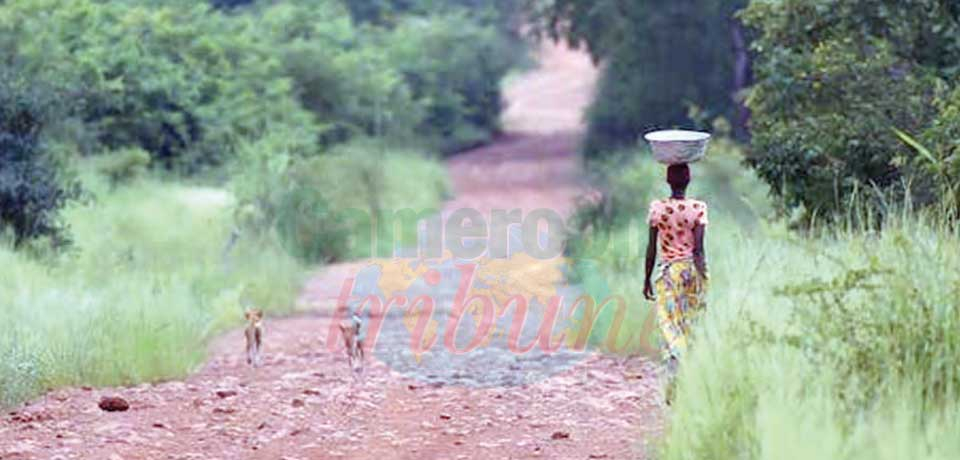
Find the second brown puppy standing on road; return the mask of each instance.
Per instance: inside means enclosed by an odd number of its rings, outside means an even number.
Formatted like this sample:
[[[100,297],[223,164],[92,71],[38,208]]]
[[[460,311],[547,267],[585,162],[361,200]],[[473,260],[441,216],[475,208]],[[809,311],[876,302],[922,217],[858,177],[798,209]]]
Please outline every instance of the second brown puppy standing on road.
[[[351,369],[354,373],[355,377],[363,372],[363,362],[364,358],[363,343],[363,338],[361,334],[362,320],[354,313],[349,320],[341,322],[339,326],[343,337],[349,364]],[[356,360],[359,365],[355,364]]]
[[[247,326],[245,330],[246,344],[247,363],[258,368],[261,364],[261,359],[260,355],[262,346],[262,341],[263,329],[262,324],[263,314],[262,310],[254,309],[245,312],[245,318],[247,321]]]

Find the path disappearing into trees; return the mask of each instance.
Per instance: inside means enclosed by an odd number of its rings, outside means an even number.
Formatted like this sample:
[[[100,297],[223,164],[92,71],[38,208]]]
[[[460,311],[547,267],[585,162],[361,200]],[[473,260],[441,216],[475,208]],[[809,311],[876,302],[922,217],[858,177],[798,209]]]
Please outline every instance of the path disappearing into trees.
[[[513,458],[600,459],[643,458],[646,445],[661,430],[655,365],[642,358],[621,359],[592,353],[513,353],[501,344],[489,343],[468,354],[432,353],[411,357],[410,326],[402,314],[387,313],[362,379],[354,382],[342,353],[328,351],[326,340],[344,281],[355,278],[356,289],[387,290],[391,286],[411,289],[426,263],[400,258],[328,266],[310,278],[300,299],[307,315],[289,319],[267,319],[265,365],[254,371],[243,362],[241,331],[226,334],[211,346],[209,362],[187,380],[125,388],[57,390],[0,420],[0,459],[360,459],[484,459]],[[568,216],[583,189],[580,161],[576,153],[583,130],[580,118],[593,92],[596,72],[587,56],[561,46],[544,45],[538,69],[512,79],[506,92],[505,135],[494,144],[455,156],[447,162],[456,197],[444,205],[443,216],[467,207],[485,214],[494,209],[549,210]],[[558,275],[561,261],[516,257],[509,264],[485,259],[479,266],[503,279],[502,289],[534,293],[569,289]],[[437,318],[456,290],[442,283],[418,285],[438,301]],[[104,413],[96,406],[102,396],[123,396],[132,406],[125,412]],[[457,268],[440,264],[432,270],[443,279],[457,274]],[[542,319],[542,309],[531,307],[531,323]],[[438,347],[442,346],[443,330],[437,329]],[[378,279],[366,280],[364,273],[373,273]]]

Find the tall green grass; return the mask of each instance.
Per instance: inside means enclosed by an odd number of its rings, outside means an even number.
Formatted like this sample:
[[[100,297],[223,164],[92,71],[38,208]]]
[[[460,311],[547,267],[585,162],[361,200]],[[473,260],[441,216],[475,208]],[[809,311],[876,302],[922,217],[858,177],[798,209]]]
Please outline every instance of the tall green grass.
[[[854,227],[824,230],[814,238],[774,237],[761,233],[742,240],[727,240],[712,256],[715,278],[709,297],[710,311],[703,321],[695,348],[681,371],[677,400],[665,446],[664,459],[727,458],[774,459],[791,458],[878,458],[943,459],[960,457],[960,439],[957,392],[960,381],[960,305],[960,239],[955,230],[916,213],[887,218],[882,233]]]
[[[231,178],[231,184],[240,202],[240,225],[246,231],[258,234],[276,234],[290,253],[309,263],[322,263],[375,256],[390,257],[395,246],[408,246],[416,242],[417,219],[398,219],[398,214],[428,216],[436,213],[449,190],[443,164],[415,150],[388,146],[385,140],[368,140],[352,142],[321,153],[297,146],[297,140],[279,134],[249,145],[243,149]]]
[[[373,143],[353,143],[338,148],[329,153],[310,158],[295,166],[291,176],[296,184],[284,198],[285,204],[278,220],[281,234],[290,245],[292,251],[310,260],[335,260],[395,256],[398,250],[416,245],[420,220],[438,213],[442,200],[450,194],[444,165],[413,150],[393,149],[388,153]]]
[[[696,331],[696,342],[680,370],[676,400],[670,411],[661,457],[665,459],[937,459],[960,458],[960,300],[960,233],[938,216],[908,209],[888,209],[881,223],[852,217],[833,226],[817,228],[803,234],[788,230],[784,222],[767,218],[763,187],[745,172],[727,182],[735,193],[725,193],[708,179],[726,153],[714,150],[712,160],[693,167],[697,189],[690,193],[711,203],[711,222],[707,235],[707,253],[711,271],[708,310]],[[645,242],[645,226],[620,224],[610,230],[625,241],[637,241],[627,256],[606,253],[594,258],[601,274],[592,283],[629,300],[626,330],[639,329],[651,306],[642,299],[642,267],[640,242]],[[662,184],[662,169],[643,156],[615,175],[622,177],[643,175]],[[599,237],[593,230],[576,238],[582,246]]]
[[[0,246],[0,322],[6,330],[0,338],[0,407],[26,400],[49,388],[78,384],[91,385],[125,384],[183,376],[203,360],[206,341],[214,334],[240,321],[244,305],[256,305],[274,313],[291,312],[301,279],[302,267],[276,245],[265,241],[241,240],[230,253],[223,252],[232,226],[232,197],[221,190],[145,181],[112,192],[96,193],[92,201],[72,207],[64,213],[76,243],[70,253],[42,257],[15,252],[7,245]],[[107,190],[94,184],[92,190]]]

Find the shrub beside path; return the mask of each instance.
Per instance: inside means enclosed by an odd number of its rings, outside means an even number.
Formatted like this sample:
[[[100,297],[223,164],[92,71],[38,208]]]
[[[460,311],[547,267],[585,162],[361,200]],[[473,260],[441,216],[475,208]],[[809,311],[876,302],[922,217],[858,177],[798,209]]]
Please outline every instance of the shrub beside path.
[[[311,313],[292,319],[267,319],[264,367],[254,370],[245,366],[242,331],[230,332],[213,343],[208,364],[185,380],[123,388],[77,388],[52,391],[40,399],[0,418],[0,459],[328,459],[484,459],[507,458],[594,459],[644,458],[645,440],[653,439],[661,429],[655,366],[649,360],[590,355],[565,372],[524,385],[477,388],[437,380],[428,383],[399,374],[377,359],[369,359],[364,379],[354,383],[342,354],[328,352],[324,345],[335,299],[343,281],[370,262],[330,266],[313,276],[306,286],[301,300]],[[579,118],[592,93],[596,73],[586,55],[558,46],[544,45],[540,68],[514,80],[507,91],[506,135],[496,143],[452,158],[448,165],[456,196],[443,211],[469,207],[479,210],[551,208],[568,215],[582,189],[579,158],[575,154],[583,130]],[[104,412],[97,406],[102,396],[120,396],[131,404],[126,412]],[[521,267],[525,276],[548,267],[549,260]],[[476,373],[498,371],[477,365]]]

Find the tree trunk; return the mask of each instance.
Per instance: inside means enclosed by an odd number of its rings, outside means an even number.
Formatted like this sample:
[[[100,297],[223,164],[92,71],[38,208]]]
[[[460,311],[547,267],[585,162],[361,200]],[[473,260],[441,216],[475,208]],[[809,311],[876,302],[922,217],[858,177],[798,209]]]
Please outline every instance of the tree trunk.
[[[748,139],[749,133],[750,110],[745,103],[745,90],[752,85],[752,64],[743,24],[733,17],[730,22],[731,35],[734,52],[734,72],[733,93],[734,103],[736,107],[736,119],[734,123],[734,135],[740,139]]]

